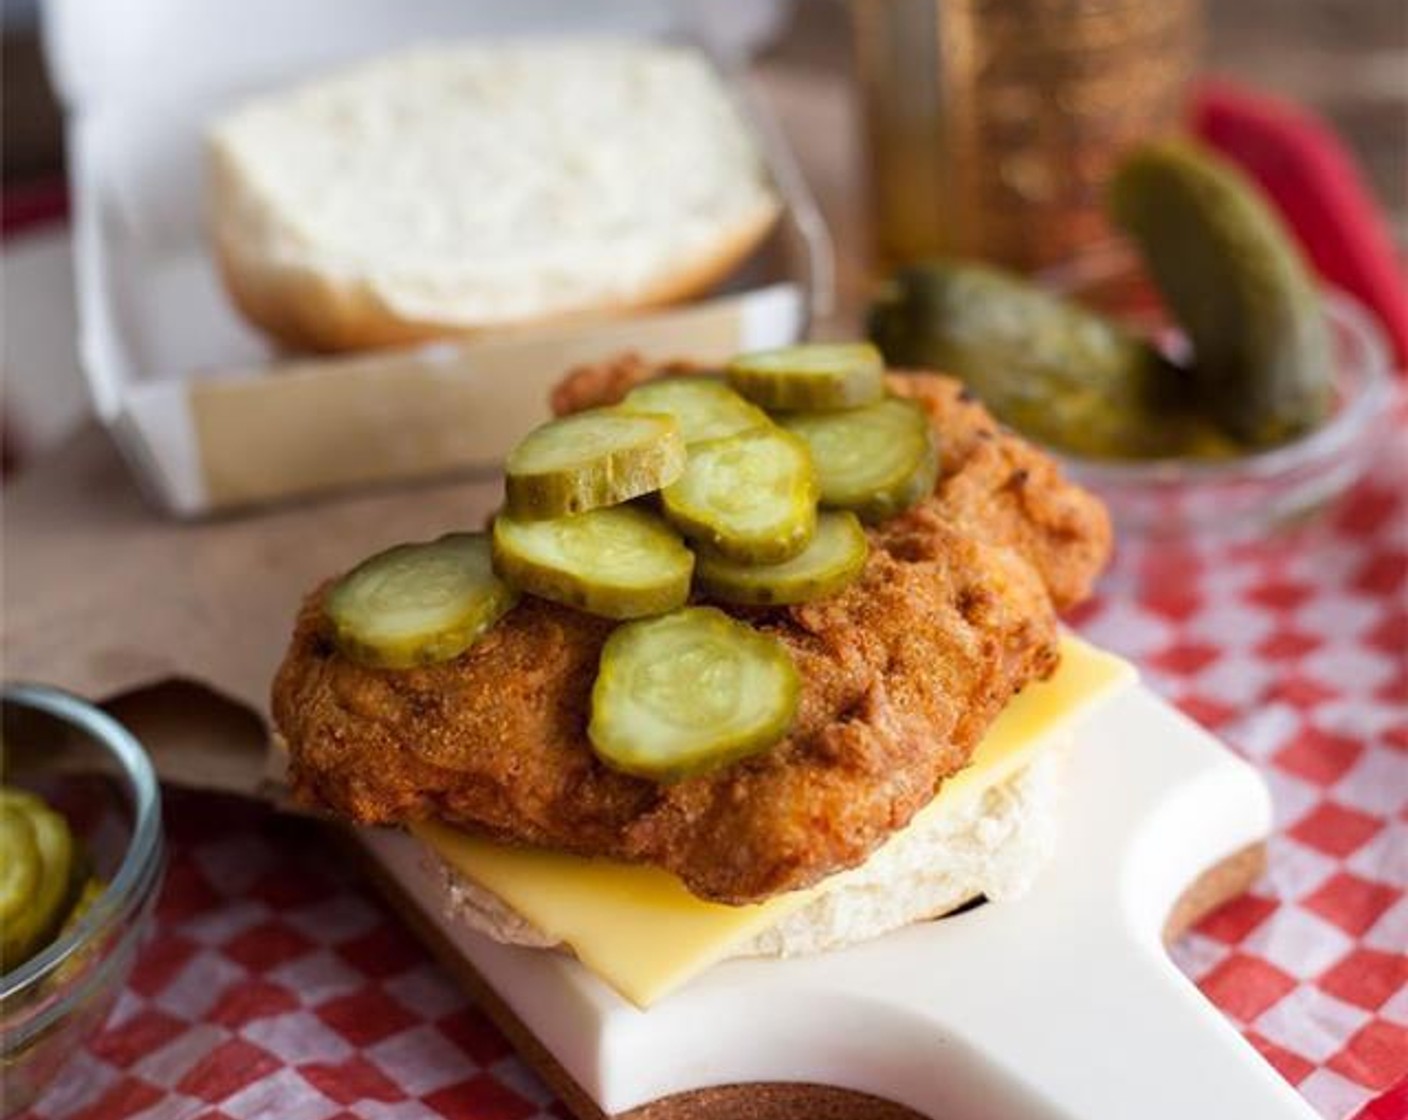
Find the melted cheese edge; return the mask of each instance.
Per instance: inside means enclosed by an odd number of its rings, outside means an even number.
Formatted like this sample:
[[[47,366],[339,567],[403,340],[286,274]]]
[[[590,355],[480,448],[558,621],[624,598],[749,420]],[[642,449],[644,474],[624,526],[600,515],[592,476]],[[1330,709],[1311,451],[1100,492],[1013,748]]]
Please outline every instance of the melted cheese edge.
[[[435,821],[412,823],[410,832],[459,872],[498,896],[528,921],[572,950],[581,962],[634,1004],[645,1008],[728,955],[731,949],[769,928],[827,890],[827,882],[751,905],[732,906],[706,901],[691,894],[677,877],[657,868],[495,843]],[[1061,665],[1049,680],[1028,685],[995,720],[967,768],[946,780],[937,797],[889,842],[951,810],[963,800],[1007,779],[1101,703],[1135,679],[1134,669],[1124,661],[1068,635],[1063,638]]]

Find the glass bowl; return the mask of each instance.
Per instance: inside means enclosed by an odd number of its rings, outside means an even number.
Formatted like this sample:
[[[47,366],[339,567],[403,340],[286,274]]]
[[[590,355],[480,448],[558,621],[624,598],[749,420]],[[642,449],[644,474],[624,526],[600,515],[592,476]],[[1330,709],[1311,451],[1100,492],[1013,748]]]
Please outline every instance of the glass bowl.
[[[1393,381],[1385,340],[1373,316],[1349,294],[1331,288],[1324,291],[1324,309],[1332,341],[1334,403],[1331,417],[1317,429],[1274,448],[1219,460],[1176,459],[1137,461],[1093,459],[1054,450],[1069,477],[1102,496],[1122,537],[1147,539],[1196,538],[1230,539],[1261,536],[1280,527],[1300,523],[1339,496],[1362,476],[1392,421]],[[1041,279],[1054,290],[1122,319],[1175,357],[1188,353],[1187,342],[1117,255],[1104,266],[1048,274]]]
[[[101,1024],[128,975],[147,927],[162,877],[163,849],[160,801],[156,777],[142,747],[119,723],[89,704],[67,693],[43,686],[15,684],[0,689],[0,706],[6,783],[36,791],[65,816],[106,887],[73,928],[23,964],[0,977],[0,1111],[8,1117],[27,1107],[56,1074],[64,1062]]]

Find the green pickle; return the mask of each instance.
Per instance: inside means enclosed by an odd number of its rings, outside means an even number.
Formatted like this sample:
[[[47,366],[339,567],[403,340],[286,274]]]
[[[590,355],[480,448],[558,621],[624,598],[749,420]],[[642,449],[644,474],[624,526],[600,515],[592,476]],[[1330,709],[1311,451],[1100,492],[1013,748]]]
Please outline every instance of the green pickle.
[[[464,652],[517,602],[516,592],[493,573],[488,537],[481,533],[454,533],[429,542],[400,545],[370,557],[337,581],[326,597],[324,607],[336,647],[349,658],[373,667],[400,669],[449,660]]]
[[[702,374],[647,381],[627,394],[619,407],[625,411],[664,414],[673,417],[679,426],[687,446],[770,425],[771,421],[768,415],[717,379]]]
[[[780,421],[807,444],[819,476],[823,506],[852,510],[865,521],[876,524],[918,503],[932,492],[939,472],[936,435],[922,407],[902,398],[888,398],[878,403],[848,411],[793,414]]]
[[[771,411],[830,410],[856,407],[879,400],[884,391],[884,360],[880,352],[870,343],[846,343],[842,344],[805,344],[744,354],[732,359],[727,370],[728,382],[744,396]]]
[[[106,888],[106,884],[102,879],[90,874],[79,880],[81,884],[74,895],[72,906],[67,915],[59,932],[61,936],[70,933],[84,918],[102,895]]]
[[[37,889],[42,866],[34,831],[27,814],[21,809],[7,802],[0,806],[0,902],[0,933],[8,933],[13,923],[28,907]]]
[[[684,475],[661,493],[664,514],[689,538],[735,560],[753,563],[777,563],[794,557],[808,545],[815,531],[818,495],[817,476],[806,445],[794,435],[772,426],[694,445]]]
[[[556,518],[621,503],[659,489],[678,478],[685,468],[686,450],[679,424],[669,415],[598,408],[550,421],[531,432],[510,453],[506,462],[506,502],[508,511],[519,520]]]
[[[1188,375],[1133,332],[999,269],[974,263],[937,260],[899,271],[870,312],[869,333],[892,366],[940,370],[962,379],[1002,422],[1049,446],[1089,457],[1122,458],[1160,457],[1177,451],[1182,426],[1167,419],[1192,406],[1192,385]]]
[[[69,932],[84,918],[106,889],[107,884],[95,874],[89,874],[81,880],[81,885],[75,895],[72,908],[65,920],[62,932]]]
[[[2,892],[8,896],[0,906],[7,914],[0,928],[0,969],[7,972],[37,953],[52,940],[70,909],[76,848],[66,820],[33,795],[6,789],[0,796],[0,847],[6,865],[19,864],[21,877],[30,883],[18,909],[13,908],[15,893],[8,882]]]
[[[1320,424],[1329,413],[1332,394],[1331,340],[1316,284],[1287,230],[1248,180],[1230,164],[1191,141],[1166,139],[1137,149],[1117,170],[1110,189],[1112,215],[1138,244],[1158,288],[1190,339],[1194,356],[1193,374],[1200,408],[1234,436],[1252,446],[1272,446]]]
[[[779,640],[709,607],[690,607],[650,620],[626,623],[616,629],[604,645],[591,700],[589,738],[597,755],[613,769],[658,781],[674,781],[702,774],[769,748],[788,734],[800,697],[800,678],[788,650]]]
[[[688,597],[694,563],[694,556],[671,527],[654,514],[628,506],[617,506],[554,520],[520,521],[500,514],[493,526],[493,556],[495,569],[505,580],[526,592],[609,618],[625,619],[663,613],[682,605]]]
[[[809,546],[794,559],[773,565],[742,564],[702,549],[696,562],[695,581],[700,591],[718,601],[743,605],[792,605],[836,595],[858,577],[864,569],[869,552],[868,540],[856,516],[848,511],[830,511],[819,514],[816,532]]]

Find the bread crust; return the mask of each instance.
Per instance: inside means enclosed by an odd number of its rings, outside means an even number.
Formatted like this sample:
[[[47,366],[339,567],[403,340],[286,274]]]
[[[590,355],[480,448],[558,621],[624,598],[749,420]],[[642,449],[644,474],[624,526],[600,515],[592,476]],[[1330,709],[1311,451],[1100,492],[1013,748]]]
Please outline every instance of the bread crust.
[[[676,303],[705,292],[726,277],[756,249],[777,222],[781,209],[775,201],[721,235],[707,253],[684,261],[627,299],[587,304],[528,319],[490,320],[474,323],[405,318],[386,302],[365,276],[338,277],[315,268],[285,264],[241,248],[257,242],[238,217],[243,210],[231,193],[240,189],[217,172],[213,196],[212,239],[216,267],[233,302],[247,320],[289,350],[331,353],[350,352],[476,336],[491,330],[513,329],[627,314]]]

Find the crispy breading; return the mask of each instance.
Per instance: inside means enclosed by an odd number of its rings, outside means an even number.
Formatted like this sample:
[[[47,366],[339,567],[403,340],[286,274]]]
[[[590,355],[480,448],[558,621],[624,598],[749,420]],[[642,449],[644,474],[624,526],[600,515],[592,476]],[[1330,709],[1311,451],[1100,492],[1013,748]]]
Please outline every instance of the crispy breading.
[[[452,662],[404,671],[371,670],[340,657],[328,639],[318,589],[304,603],[292,646],[274,684],[274,719],[290,746],[292,785],[301,802],[368,824],[438,817],[511,841],[653,864],[670,869],[699,896],[737,904],[803,887],[860,862],[934,796],[944,778],[962,767],[996,714],[1024,684],[1052,673],[1058,658],[1056,610],[1084,598],[1109,553],[1110,527],[1100,503],[1063,480],[1048,458],[1001,428],[950,378],[902,375],[891,378],[891,389],[923,402],[939,434],[944,466],[934,495],[910,512],[870,531],[872,552],[861,580],[831,599],[792,608],[728,609],[786,643],[804,680],[799,713],[785,741],[720,771],[665,786],[614,772],[595,759],[586,736],[591,684],[610,622],[528,596],[473,648]],[[657,369],[627,357],[574,372],[553,397],[559,412],[612,401]]]

